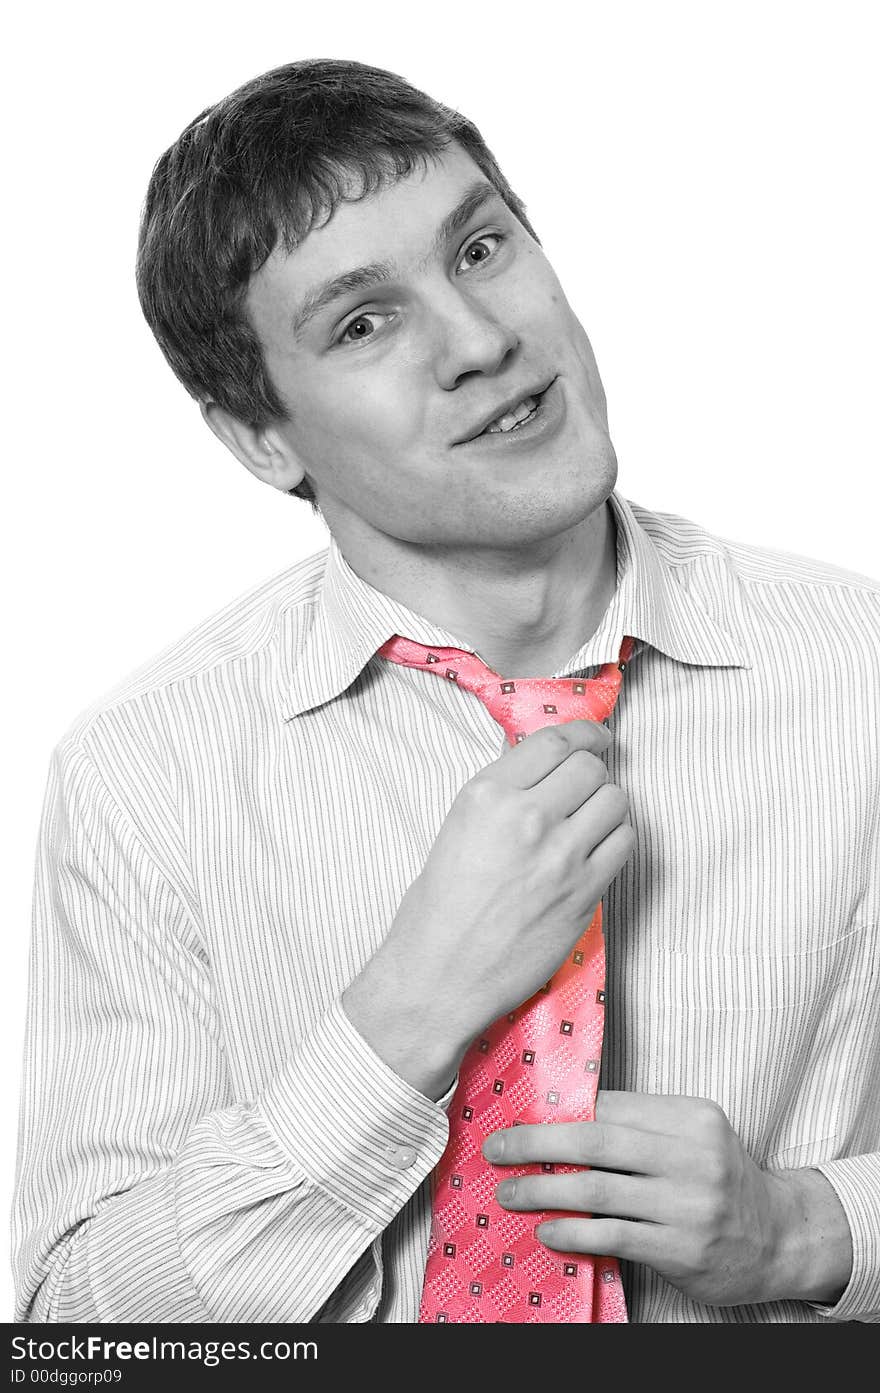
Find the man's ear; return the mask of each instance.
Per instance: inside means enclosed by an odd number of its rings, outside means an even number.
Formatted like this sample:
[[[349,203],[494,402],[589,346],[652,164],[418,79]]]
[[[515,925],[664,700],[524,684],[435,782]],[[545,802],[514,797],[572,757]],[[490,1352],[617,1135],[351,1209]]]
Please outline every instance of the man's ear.
[[[212,401],[201,401],[200,406],[201,414],[211,430],[245,467],[258,478],[283,492],[289,492],[303,481],[306,471],[287,440],[271,426],[258,428],[245,424]]]

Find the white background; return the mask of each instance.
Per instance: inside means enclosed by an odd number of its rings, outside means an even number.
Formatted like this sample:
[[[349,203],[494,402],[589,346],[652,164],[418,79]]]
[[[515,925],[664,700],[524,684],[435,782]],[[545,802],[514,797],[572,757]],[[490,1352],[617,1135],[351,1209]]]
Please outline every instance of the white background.
[[[878,7],[870,3],[686,2],[404,4],[334,0],[323,3],[179,3],[19,6],[3,79],[5,402],[4,612],[6,771],[2,834],[6,858],[0,1121],[0,1199],[11,1202],[35,836],[50,750],[78,712],[134,667],[245,589],[325,545],[325,531],[306,505],[260,485],[208,434],[195,405],[170,373],[140,316],[132,277],[138,214],[153,162],[200,110],[261,71],[301,57],[350,57],[392,69],[474,118],[521,197],[592,341],[605,383],[623,494],[647,506],[684,514],[722,535],[808,554],[878,577],[880,242]],[[11,1317],[13,1283],[0,1255],[0,1321]]]

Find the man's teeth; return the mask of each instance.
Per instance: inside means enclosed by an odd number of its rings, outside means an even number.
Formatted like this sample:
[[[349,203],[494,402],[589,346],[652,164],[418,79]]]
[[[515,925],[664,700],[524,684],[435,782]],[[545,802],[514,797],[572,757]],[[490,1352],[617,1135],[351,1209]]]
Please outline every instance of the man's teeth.
[[[532,416],[536,410],[538,404],[536,399],[528,396],[524,401],[492,422],[485,428],[483,433],[509,432]]]

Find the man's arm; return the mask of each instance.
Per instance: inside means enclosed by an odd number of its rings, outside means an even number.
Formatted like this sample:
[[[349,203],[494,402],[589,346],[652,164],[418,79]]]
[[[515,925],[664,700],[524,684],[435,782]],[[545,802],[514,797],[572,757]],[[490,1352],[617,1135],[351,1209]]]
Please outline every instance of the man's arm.
[[[55,752],[43,812],[37,865],[26,1050],[14,1217],[17,1319],[47,1321],[296,1321],[313,1319],[351,1271],[350,1320],[369,1320],[378,1298],[378,1277],[369,1263],[354,1267],[434,1166],[447,1140],[446,1114],[387,1067],[358,1035],[337,1002],[302,1038],[262,1094],[242,1102],[234,1098],[207,953],[191,897],[178,879],[173,856],[161,867],[106,787],[88,750],[69,742]]]

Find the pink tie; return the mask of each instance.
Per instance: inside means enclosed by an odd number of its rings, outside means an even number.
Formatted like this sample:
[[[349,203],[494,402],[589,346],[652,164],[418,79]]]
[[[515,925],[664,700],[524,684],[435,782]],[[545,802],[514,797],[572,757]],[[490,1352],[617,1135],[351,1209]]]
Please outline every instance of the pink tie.
[[[493,1197],[500,1179],[538,1172],[538,1166],[494,1167],[482,1157],[481,1144],[491,1132],[517,1124],[594,1119],[601,1056],[605,997],[605,955],[600,903],[588,928],[557,973],[529,1001],[489,1027],[467,1050],[460,1065],[458,1085],[449,1109],[449,1141],[432,1178],[432,1224],[419,1320],[423,1323],[608,1323],[628,1320],[617,1259],[552,1252],[533,1233],[546,1213],[505,1211]],[[377,651],[380,657],[436,673],[475,694],[504,729],[512,745],[541,727],[574,719],[605,720],[613,710],[635,641],[625,636],[617,663],[604,664],[595,678],[505,679],[474,654],[455,648],[428,648],[396,634]],[[578,1167],[547,1164],[543,1171],[572,1172]]]

